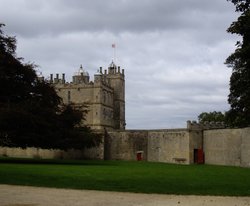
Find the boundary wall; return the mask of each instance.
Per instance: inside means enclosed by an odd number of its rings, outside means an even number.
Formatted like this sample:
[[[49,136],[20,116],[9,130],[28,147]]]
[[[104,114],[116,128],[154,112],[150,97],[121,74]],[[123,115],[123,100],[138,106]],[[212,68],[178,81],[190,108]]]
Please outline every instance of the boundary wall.
[[[161,162],[179,164],[187,164],[200,163],[220,165],[250,167],[250,128],[232,129],[219,129],[214,126],[210,129],[207,125],[188,122],[186,129],[147,130],[106,131],[103,139],[103,143],[97,147],[81,150],[70,150],[66,151],[60,150],[51,150],[35,148],[28,148],[24,149],[20,148],[16,148],[0,147],[0,156],[55,159],[84,159],[117,160],[129,160],[133,161],[140,160],[155,162]]]
[[[104,141],[105,148],[104,151],[104,158],[107,160],[142,160],[156,162],[161,162],[183,164],[190,164],[194,162],[193,154],[193,150],[197,148],[198,150],[201,146],[201,141],[196,140],[198,136],[202,136],[200,131],[191,132],[186,129],[172,129],[170,130],[136,130],[118,131],[110,132],[105,136]]]
[[[209,164],[235,166],[250,167],[250,128],[244,128],[240,129],[230,129],[210,130],[204,131],[204,144],[205,160],[207,164]]]
[[[83,150],[77,150],[71,149],[66,151],[57,149],[44,149],[31,147],[25,148],[16,148],[4,147],[0,147],[0,156],[10,157],[27,158],[49,159],[103,159],[103,146],[100,145],[100,147],[87,148]]]

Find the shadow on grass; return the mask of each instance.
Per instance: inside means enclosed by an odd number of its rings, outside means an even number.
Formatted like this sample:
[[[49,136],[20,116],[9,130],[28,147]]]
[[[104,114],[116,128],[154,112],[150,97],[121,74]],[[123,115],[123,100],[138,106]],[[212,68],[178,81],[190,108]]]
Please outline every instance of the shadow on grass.
[[[117,166],[118,164],[114,161],[93,160],[72,160],[54,159],[48,159],[30,158],[16,158],[4,157],[0,157],[0,163],[6,163],[25,164],[44,164],[63,165],[75,165],[94,166]]]

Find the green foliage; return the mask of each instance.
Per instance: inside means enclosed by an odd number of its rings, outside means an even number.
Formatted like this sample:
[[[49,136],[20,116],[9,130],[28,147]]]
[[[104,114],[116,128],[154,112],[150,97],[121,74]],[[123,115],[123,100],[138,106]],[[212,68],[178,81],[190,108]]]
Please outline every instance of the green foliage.
[[[225,114],[224,114],[221,112],[214,111],[212,112],[208,112],[210,113],[205,112],[201,113],[198,117],[198,121],[201,122],[225,122]]]
[[[35,65],[31,64],[23,64],[22,59],[15,57],[16,39],[5,35],[1,28],[4,24],[0,24],[0,145],[14,147],[28,147],[26,146],[45,148],[82,148],[98,142],[94,139],[96,135],[92,134],[91,130],[87,128],[83,129],[85,132],[80,131],[79,127],[84,113],[74,108],[74,105],[62,105],[61,99],[57,94],[53,86],[45,81],[39,81],[35,70]]]
[[[250,4],[250,0],[228,0],[226,1],[231,1],[236,7],[236,11],[239,12],[243,12],[249,9]]]
[[[48,187],[85,189],[109,191],[121,191],[126,192],[149,193],[171,194],[186,195],[211,195],[234,196],[250,196],[250,187],[249,168],[225,167],[220,166],[198,165],[175,165],[160,163],[138,162],[112,161],[83,161],[35,160],[23,160],[19,161],[16,159],[13,161],[9,159],[4,160],[0,159],[2,162],[0,166],[0,184],[26,185]]]
[[[228,101],[231,106],[231,108],[227,114],[227,120],[230,126],[235,127],[245,127],[250,126],[250,0],[232,0],[236,7],[236,11],[242,12],[240,16],[237,21],[233,22],[227,31],[230,33],[235,34],[242,36],[242,41],[238,41],[236,44],[237,47],[234,53],[227,58],[225,63],[232,68],[232,74],[230,80],[230,92],[229,96]]]

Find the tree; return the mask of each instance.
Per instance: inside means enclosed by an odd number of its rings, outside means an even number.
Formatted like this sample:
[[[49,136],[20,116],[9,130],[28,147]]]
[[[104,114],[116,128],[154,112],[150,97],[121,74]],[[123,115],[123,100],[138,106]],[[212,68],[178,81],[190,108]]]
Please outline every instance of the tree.
[[[208,112],[210,113],[205,112],[201,113],[198,117],[198,121],[202,123],[207,122],[225,122],[225,114],[224,114],[221,112],[214,111],[212,112]]]
[[[239,12],[244,12],[249,9],[250,3],[250,1],[248,0],[228,0],[226,1],[231,1],[236,7],[236,11]]]
[[[57,94],[54,88],[50,84],[45,81],[40,81],[37,77],[34,64],[24,64],[21,58],[17,58],[15,53],[16,45],[16,39],[13,37],[6,36],[2,30],[3,24],[0,24],[0,145],[4,146],[19,147],[24,147],[31,146],[43,148],[60,148],[64,149],[71,148],[82,148],[98,142],[91,130],[85,127],[79,128],[81,121],[83,118],[83,112],[75,109],[73,105],[63,105],[61,99]]]
[[[230,126],[235,127],[245,127],[250,126],[250,0],[230,0],[236,7],[236,12],[240,12],[241,14],[237,20],[231,24],[227,31],[227,32],[238,35],[242,36],[242,41],[238,41],[236,44],[236,51],[227,58],[225,63],[232,68],[232,74],[230,80],[230,93],[228,97],[228,101],[231,106],[230,110],[227,113],[227,121]]]

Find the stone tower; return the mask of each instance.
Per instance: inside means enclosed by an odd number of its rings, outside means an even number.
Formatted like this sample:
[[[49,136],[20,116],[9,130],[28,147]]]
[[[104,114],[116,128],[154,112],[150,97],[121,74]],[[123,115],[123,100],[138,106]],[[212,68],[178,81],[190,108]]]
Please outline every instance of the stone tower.
[[[105,75],[107,79],[108,79],[111,86],[114,90],[114,128],[117,129],[125,129],[126,124],[125,121],[125,85],[124,70],[123,68],[121,72],[120,66],[117,67],[114,63],[113,60],[112,62],[109,66],[108,70],[108,74]]]
[[[58,94],[62,99],[65,104],[73,104],[75,107],[80,108],[85,105],[88,109],[88,112],[86,116],[86,119],[83,124],[97,130],[105,128],[109,130],[118,129],[122,130],[125,129],[125,83],[124,70],[121,71],[119,66],[118,68],[113,62],[109,65],[108,69],[103,72],[101,66],[99,71],[94,75],[94,81],[90,81],[89,73],[80,66],[79,70],[74,74],[72,78],[72,82],[69,83],[65,81],[65,74],[62,75],[62,79],[59,78],[59,74],[56,74],[56,78],[53,79],[52,73],[50,81],[55,88]]]

